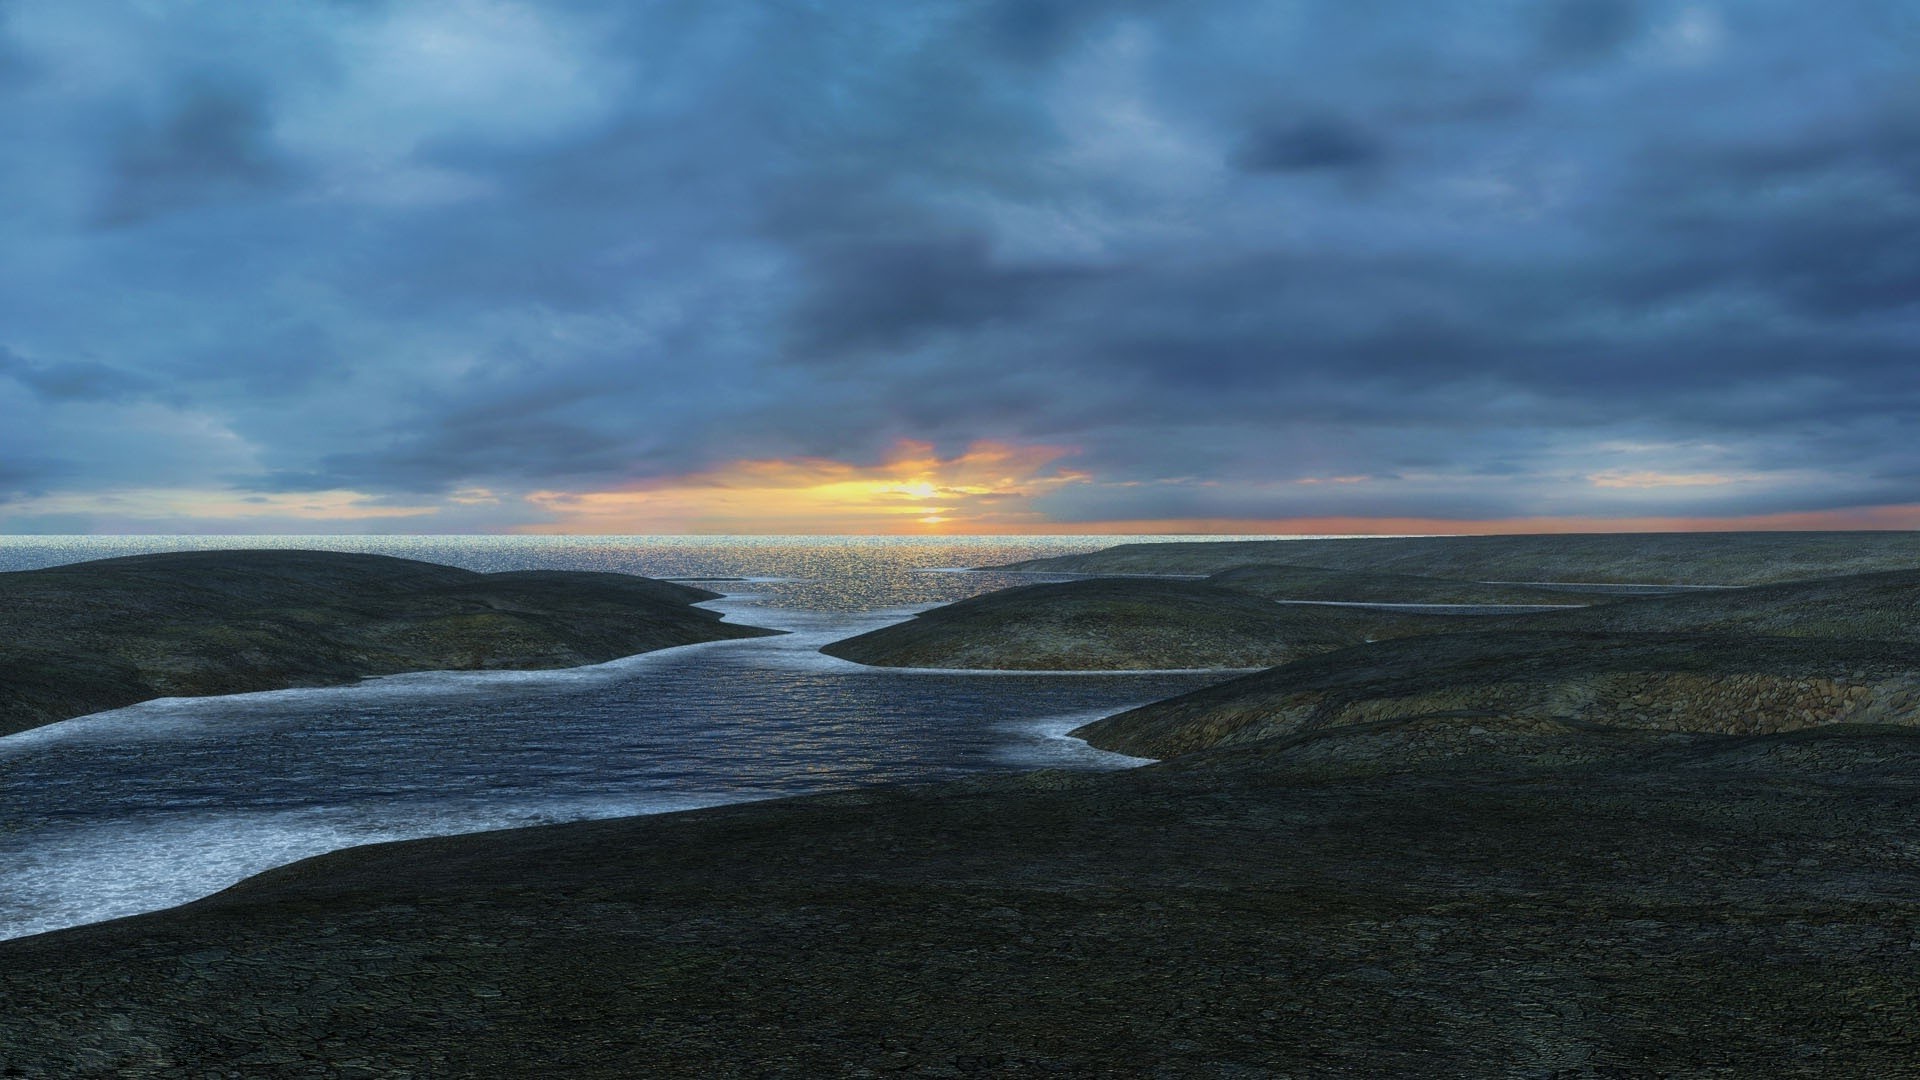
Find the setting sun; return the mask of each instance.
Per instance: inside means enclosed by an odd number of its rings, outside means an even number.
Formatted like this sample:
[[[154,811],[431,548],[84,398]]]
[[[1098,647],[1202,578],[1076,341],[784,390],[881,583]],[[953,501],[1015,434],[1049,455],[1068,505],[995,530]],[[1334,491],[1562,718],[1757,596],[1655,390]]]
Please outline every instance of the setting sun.
[[[528,500],[555,519],[528,532],[832,532],[865,533],[998,531],[1037,526],[1044,519],[1027,505],[1036,496],[1063,486],[1091,482],[1089,475],[1057,464],[1072,451],[1054,446],[1022,447],[978,441],[952,457],[941,457],[929,443],[902,440],[883,463],[866,466],[824,459],[738,461],[704,471],[614,490],[536,492]]]

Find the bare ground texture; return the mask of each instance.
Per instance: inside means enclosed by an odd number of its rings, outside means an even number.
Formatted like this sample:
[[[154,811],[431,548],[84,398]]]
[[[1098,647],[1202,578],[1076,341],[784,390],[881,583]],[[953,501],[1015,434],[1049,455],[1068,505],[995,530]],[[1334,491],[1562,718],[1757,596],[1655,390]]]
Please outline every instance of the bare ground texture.
[[[1856,725],[1752,737],[1480,724],[1432,719],[1326,730],[1119,774],[1034,774],[363,848],[296,863],[184,908],[0,944],[0,1074],[31,1077],[976,1076],[1209,1077],[1886,1077],[1912,1074],[1920,996],[1920,733]]]
[[[1099,747],[1142,756],[1164,757],[1217,745],[1246,743],[1317,727],[1434,714],[1570,720],[1606,725],[1733,733],[1773,732],[1842,721],[1909,723],[1920,720],[1920,571],[1896,571],[1743,589],[1637,599],[1569,611],[1452,620],[1456,632],[1402,637],[1318,655],[1097,721],[1075,732]]]
[[[1128,544],[1082,555],[1056,557],[1012,564],[1011,569],[1094,574],[1212,574],[1247,565],[1276,564],[1343,570],[1386,572],[1475,581],[1746,585],[1898,569],[1920,568],[1920,532],[1769,532],[1419,537]]]
[[[1491,583],[1386,572],[1275,564],[1256,564],[1219,572],[1204,579],[1208,585],[1277,600],[1450,605],[1530,605],[1563,606],[1597,603],[1627,595],[1648,595],[1665,591],[1659,586],[1647,586],[1626,595],[1614,588],[1579,585],[1543,586]]]
[[[677,645],[773,632],[720,621],[719,614],[689,605],[719,595],[702,589],[623,574],[547,571],[485,573],[378,555],[270,550],[189,552],[119,558],[0,575],[0,735],[154,697],[218,694],[351,682],[362,677],[416,670],[569,667]]]
[[[828,645],[820,650],[835,657],[878,666],[1026,670],[1102,670],[1263,667],[1393,634],[1430,632],[1450,626],[1449,617],[1336,608],[1283,606],[1261,598],[1199,582],[1120,578],[1034,585],[1001,590],[925,612],[912,619]]]
[[[0,944],[0,1076],[61,1077],[861,1076],[1710,1078],[1915,1076],[1920,1042],[1920,571],[1886,572],[1912,534],[1726,539],[1519,538],[1486,548],[1408,545],[1400,566],[1334,564],[1340,572],[1504,579],[1721,581],[1756,588],[1636,598],[1531,615],[1443,616],[1280,604],[1214,583],[1104,579],[1002,591],[828,648],[909,666],[1226,666],[1232,646],[1285,664],[1083,727],[1094,744],[1169,760],[1125,773],[1043,772],[352,849],[287,866],[185,907]],[[1261,580],[1353,589],[1318,560]]]

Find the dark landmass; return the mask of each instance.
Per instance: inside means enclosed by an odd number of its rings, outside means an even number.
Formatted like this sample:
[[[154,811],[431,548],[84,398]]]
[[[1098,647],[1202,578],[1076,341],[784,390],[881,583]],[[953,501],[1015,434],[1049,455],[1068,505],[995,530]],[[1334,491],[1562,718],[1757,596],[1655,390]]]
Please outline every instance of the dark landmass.
[[[1096,746],[1137,756],[1161,758],[1343,725],[1432,717],[1557,723],[1731,734],[1773,733],[1840,722],[1911,723],[1920,700],[1920,655],[1903,643],[1809,640],[1705,634],[1481,632],[1414,637],[1328,653],[1101,719],[1073,732]]]
[[[1624,596],[1617,587],[1568,585],[1544,586],[1501,584],[1385,572],[1345,570],[1293,565],[1255,564],[1222,571],[1204,579],[1208,585],[1277,600],[1463,605],[1576,605],[1603,602]],[[1645,595],[1668,591],[1660,587],[1649,587],[1636,594]]]
[[[160,696],[207,695],[353,682],[361,677],[417,670],[564,667],[601,662],[669,646],[774,632],[720,621],[719,614],[688,606],[719,593],[623,574],[545,571],[483,574],[414,560],[333,552],[266,550],[194,552],[133,556],[0,575],[0,735]]]
[[[1730,590],[1699,591],[1643,598],[1588,608],[1497,617],[1473,625],[1527,630],[1632,631],[1718,631],[1753,636],[1897,641],[1920,645],[1920,570],[1904,570],[1826,578]]]
[[[878,666],[1030,670],[1103,670],[1262,667],[1395,634],[1430,632],[1454,617],[1323,607],[1293,607],[1199,582],[1123,578],[1086,580],[1003,589],[929,611],[910,620],[831,644],[820,651],[840,658]]]
[[[1033,560],[1012,564],[1004,569],[1080,573],[1211,574],[1241,566],[1272,563],[1347,570],[1365,570],[1480,581],[1570,582],[1746,585],[1920,567],[1920,532],[1806,532],[1802,533],[1696,533],[1409,537],[1282,541],[1237,541],[1129,544],[1086,554]]]
[[[1170,760],[1121,774],[1036,773],[354,849],[285,867],[183,908],[0,944],[0,1075],[178,1077],[812,1076],[1399,1077],[1875,1077],[1911,1074],[1920,1046],[1911,1024],[1920,997],[1920,570],[1614,601],[1529,615],[1444,616],[1280,604],[1213,583],[1103,579],[1001,591],[827,648],[866,663],[1044,668],[1217,666],[1268,654],[1288,663],[1083,727],[1094,744]],[[1424,558],[1462,581],[1419,584],[1425,603],[1507,559],[1505,578],[1765,581],[1893,558],[1913,534],[1860,534],[1854,554],[1829,535],[1734,537],[1717,553],[1694,538],[1488,538],[1488,548],[1405,547],[1406,565],[1244,573],[1253,586],[1366,590]]]
[[[1760,586],[1639,595],[1591,594],[1399,575],[1283,566],[1254,566],[1225,571],[1200,582],[1136,577],[1095,578],[1001,590],[923,613],[911,620],[825,646],[827,654],[878,666],[1047,670],[1236,667],[1276,665],[1372,642],[1406,637],[1494,630],[1565,633],[1714,631],[1742,635],[1889,641],[1920,644],[1920,571],[1906,570]],[[1592,601],[1588,606],[1520,613],[1440,613],[1273,603],[1259,598],[1271,594],[1317,601],[1505,605]],[[1396,661],[1416,664],[1419,645],[1406,645]]]
[[[1920,732],[1844,725],[1782,735],[1734,737],[1430,719],[1329,729],[1117,774],[1039,773],[935,787],[882,790],[356,849],[294,864],[187,907],[0,944],[0,1074],[42,1077],[960,1076],[1249,1077],[1879,1077],[1911,1074],[1920,948]]]
[[[1735,733],[1773,732],[1840,721],[1903,722],[1920,704],[1920,571],[1899,571],[1749,588],[1636,599],[1574,610],[1454,620],[1455,633],[1409,636],[1320,655],[1097,721],[1075,732],[1097,746],[1138,756],[1165,757],[1211,746],[1250,742],[1318,727],[1435,714],[1571,720],[1604,725]]]

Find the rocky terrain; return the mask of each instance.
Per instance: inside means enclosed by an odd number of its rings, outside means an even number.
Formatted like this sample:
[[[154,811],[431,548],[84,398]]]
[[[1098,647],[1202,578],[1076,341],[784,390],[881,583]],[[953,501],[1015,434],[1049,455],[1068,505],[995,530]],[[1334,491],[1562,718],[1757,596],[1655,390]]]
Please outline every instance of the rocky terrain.
[[[1075,732],[1100,747],[1141,756],[1164,757],[1217,745],[1245,743],[1315,728],[1393,718],[1440,715],[1567,720],[1600,725],[1734,733],[1774,732],[1841,721],[1920,723],[1920,571],[1897,571],[1743,589],[1635,599],[1575,610],[1454,620],[1455,633],[1408,636],[1331,652],[1098,721]]]
[[[1264,667],[1381,637],[1450,627],[1450,617],[1323,607],[1292,607],[1200,582],[1119,578],[1036,585],[1000,590],[923,613],[913,619],[825,646],[821,651],[840,658],[879,666],[1027,670],[1102,670]]]
[[[1858,574],[1728,590],[1697,591],[1567,611],[1541,612],[1493,619],[1481,625],[1523,630],[1633,631],[1715,631],[1751,636],[1897,641],[1920,645],[1920,569]]]
[[[1500,548],[1511,578],[1770,581],[1815,568],[1862,573],[1733,590],[1610,599],[1578,610],[1455,617],[1280,603],[1212,581],[1090,580],[992,593],[829,648],[838,656],[915,666],[1169,667],[1282,657],[1281,665],[1083,727],[1094,744],[1167,760],[1120,774],[1043,772],[352,849],[275,870],[195,905],[0,944],[0,1075],[67,1077],[907,1076],[1700,1078],[1909,1076],[1920,1059],[1920,724],[1920,571],[1882,572],[1912,538],[1803,536],[1698,540],[1521,537],[1350,550],[1327,567],[1270,566],[1219,575],[1257,589],[1316,589],[1343,601],[1419,564],[1423,602],[1472,591]]]
[[[719,614],[688,606],[718,593],[629,575],[573,572],[482,573],[404,559],[332,552],[269,550],[148,554],[0,575],[0,735],[158,696],[217,694],[350,682],[366,676],[416,670],[562,667],[599,662],[667,646],[772,633],[721,621]]]
[[[1886,1077],[1911,1073],[1920,989],[1920,732],[1844,725],[1776,735],[1729,736],[1427,718],[1326,729],[1117,774],[1040,773],[927,788],[881,790],[356,849],[281,868],[207,900],[170,911],[0,944],[0,1075],[39,1077],[964,1076],[1225,1077]]]
[[[1215,587],[1278,600],[1451,605],[1534,605],[1563,606],[1589,604],[1630,595],[1651,595],[1671,590],[1656,586],[1639,587],[1628,593],[1621,587],[1579,585],[1535,586],[1446,579],[1420,575],[1279,564],[1252,564],[1211,574],[1204,582]]]
[[[1809,641],[1707,634],[1612,634],[1479,632],[1405,638],[1318,656],[1095,721],[1073,733],[1099,747],[1138,756],[1165,757],[1344,725],[1434,717],[1470,719],[1477,723],[1518,721],[1729,734],[1775,733],[1841,722],[1920,724],[1920,658],[1911,647],[1893,643]]]
[[[1090,574],[1212,574],[1242,566],[1266,564],[1397,573],[1478,581],[1570,582],[1747,585],[1920,567],[1920,532],[1781,533],[1688,533],[1424,537],[1127,544],[1087,554],[1033,560],[1009,565],[1009,569]]]

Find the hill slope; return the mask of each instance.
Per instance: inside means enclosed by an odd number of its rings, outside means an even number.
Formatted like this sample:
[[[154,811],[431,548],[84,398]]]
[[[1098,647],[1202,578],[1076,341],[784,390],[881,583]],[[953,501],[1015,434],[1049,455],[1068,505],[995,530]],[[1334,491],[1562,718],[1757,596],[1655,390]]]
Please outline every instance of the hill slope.
[[[1920,572],[1910,570],[1632,600],[1574,610],[1483,617],[1453,624],[1463,632],[1407,637],[1323,655],[1103,719],[1078,732],[1100,747],[1154,758],[1261,740],[1316,728],[1435,714],[1566,720],[1615,726],[1740,733],[1781,731],[1841,721],[1912,723],[1920,696]]]
[[[1581,605],[1621,598],[1620,592],[1579,586],[1540,586],[1492,583],[1386,572],[1275,564],[1256,564],[1222,571],[1205,578],[1206,584],[1276,600],[1458,605]]]
[[[719,621],[719,614],[688,606],[718,593],[629,575],[569,572],[481,573],[378,555],[273,550],[188,552],[118,558],[0,575],[0,735],[158,696],[217,694],[349,682],[361,677],[412,670],[563,667],[598,662],[669,646],[773,632]]]
[[[997,591],[925,612],[911,620],[827,645],[822,653],[878,666],[1043,670],[1121,670],[1126,669],[1266,666],[1384,636],[1449,628],[1451,618],[1323,607],[1293,607],[1196,582],[1137,579],[1101,579],[1027,586]]]
[[[1689,533],[1415,537],[1128,544],[1086,554],[1031,560],[1010,565],[1011,569],[1069,573],[1212,574],[1238,566],[1276,564],[1389,572],[1478,581],[1577,582],[1747,585],[1886,570],[1920,567],[1920,532],[1809,532],[1805,533]]]

